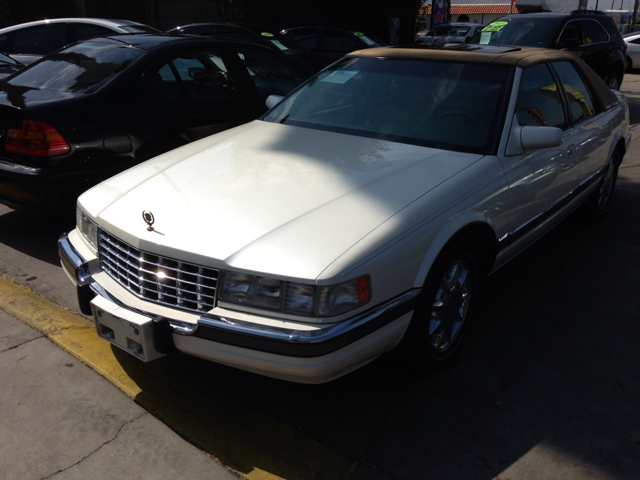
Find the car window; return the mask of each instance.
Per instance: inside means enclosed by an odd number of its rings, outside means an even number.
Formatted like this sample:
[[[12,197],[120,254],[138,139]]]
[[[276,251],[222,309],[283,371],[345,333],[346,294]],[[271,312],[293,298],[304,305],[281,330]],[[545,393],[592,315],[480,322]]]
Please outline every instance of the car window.
[[[75,28],[76,40],[78,41],[86,39],[92,37],[112,35],[116,33],[112,30],[101,26],[92,24],[76,23]]]
[[[311,50],[319,50],[319,29],[315,28],[301,28],[290,32],[287,35],[291,36],[296,42],[302,46]]]
[[[540,64],[524,70],[522,75],[516,110],[516,116],[520,126],[548,126],[566,129],[567,127],[561,96],[558,86],[546,64]]]
[[[497,44],[527,46],[549,47],[555,38],[561,19],[548,21],[543,21],[523,15],[518,17],[509,17],[495,21],[484,27],[481,31],[476,33],[470,43],[489,44]]]
[[[573,65],[569,62],[553,62],[553,66],[557,72],[564,87],[569,104],[569,108],[573,123],[577,123],[590,117],[595,114],[594,104],[590,93],[587,87]]]
[[[190,52],[175,57],[160,67],[157,73],[152,77],[151,88],[158,97],[165,101],[180,101],[184,96],[191,101],[223,101],[235,99],[241,92],[241,84],[229,70],[226,62],[220,52],[211,50],[196,52]]]
[[[362,47],[359,46],[357,40],[348,34],[337,31],[329,30],[323,30],[324,44],[324,49],[328,51],[346,52],[347,53]]]
[[[305,76],[274,55],[267,52],[249,47],[237,47],[237,51],[238,55],[258,90],[261,97],[265,99],[270,95],[274,94],[285,96],[305,80]]]
[[[580,27],[580,22],[576,21],[572,21],[567,23],[564,27],[562,32],[559,38],[558,44],[559,48],[563,48],[563,43],[568,39],[573,39],[577,40],[581,46],[584,43],[582,37],[582,33]]]
[[[607,33],[597,21],[591,20],[581,20],[581,24],[583,33],[583,40],[582,45],[588,45],[598,43],[607,42],[609,41],[609,37]]]
[[[50,55],[43,60],[13,77],[8,83],[15,86],[28,87],[34,89],[81,93],[91,93],[97,90],[126,69],[133,63],[144,55],[146,51],[125,45],[87,41]]]
[[[452,64],[444,62],[364,58],[346,58],[323,71],[312,81],[306,83],[273,109],[264,117],[265,121],[405,143],[465,152],[486,153],[493,151],[498,121],[508,86],[511,67],[499,65],[469,64]]]
[[[180,81],[177,77],[177,71],[172,63],[166,63],[151,77],[150,88],[160,101],[164,103],[181,103],[186,101],[186,91],[181,86]]]
[[[52,23],[52,24],[33,26],[16,31],[12,42],[11,53],[18,53],[46,55],[64,46],[68,43],[67,38],[67,23]]]
[[[638,44],[640,44],[640,37],[639,37],[635,39],[630,41],[629,43]]]

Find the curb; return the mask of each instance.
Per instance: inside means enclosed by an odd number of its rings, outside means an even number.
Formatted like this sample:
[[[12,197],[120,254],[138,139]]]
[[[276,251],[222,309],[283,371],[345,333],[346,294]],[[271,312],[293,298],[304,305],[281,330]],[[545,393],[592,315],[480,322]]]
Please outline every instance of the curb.
[[[356,468],[357,462],[312,439],[296,429],[275,419],[225,392],[207,390],[206,382],[167,357],[148,363],[143,363],[114,347],[97,336],[94,325],[89,320],[14,282],[9,278],[0,275],[0,308],[16,319],[42,333],[55,344],[100,374],[185,439],[210,455],[236,473],[251,480],[327,478],[347,480]]]

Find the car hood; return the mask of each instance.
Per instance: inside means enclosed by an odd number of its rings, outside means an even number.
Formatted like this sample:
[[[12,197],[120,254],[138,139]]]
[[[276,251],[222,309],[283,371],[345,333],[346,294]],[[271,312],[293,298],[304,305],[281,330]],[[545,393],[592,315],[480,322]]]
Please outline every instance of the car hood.
[[[80,203],[101,227],[138,248],[165,256],[219,268],[259,272],[286,280],[314,280],[338,257],[417,198],[480,159],[481,155],[452,152],[373,139],[258,121],[254,122],[193,143],[156,158],[102,183],[82,196]],[[153,230],[149,231],[142,215],[143,211],[152,212],[154,219]]]

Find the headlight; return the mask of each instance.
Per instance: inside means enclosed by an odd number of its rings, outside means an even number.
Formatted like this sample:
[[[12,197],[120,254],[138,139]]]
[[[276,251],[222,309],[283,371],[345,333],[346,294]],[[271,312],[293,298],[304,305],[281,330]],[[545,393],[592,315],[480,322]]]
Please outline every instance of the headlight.
[[[317,286],[280,281],[270,278],[225,271],[222,276],[221,287],[219,291],[219,299],[223,301],[237,304],[271,309],[293,314],[321,316],[325,317],[339,315],[359,307],[367,303],[371,297],[370,280],[368,276],[363,276],[353,280],[332,286]]]
[[[97,226],[95,222],[94,223],[78,205],[76,211],[76,224],[78,229],[94,250],[97,251]]]

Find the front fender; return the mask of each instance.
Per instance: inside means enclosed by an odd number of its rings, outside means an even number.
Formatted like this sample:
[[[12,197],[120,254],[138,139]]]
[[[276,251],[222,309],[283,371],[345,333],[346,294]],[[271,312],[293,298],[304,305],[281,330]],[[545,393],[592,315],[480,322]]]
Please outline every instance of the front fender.
[[[423,259],[414,281],[414,287],[418,288],[422,287],[431,268],[436,258],[449,242],[466,228],[478,224],[483,224],[489,227],[495,234],[496,230],[490,218],[482,212],[475,212],[471,211],[462,213],[451,219],[446,223],[433,240]]]

